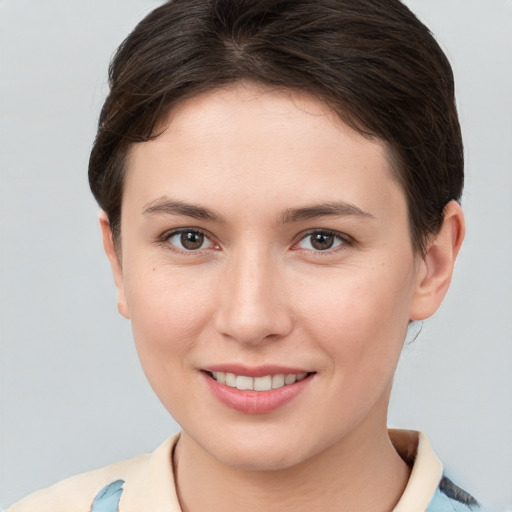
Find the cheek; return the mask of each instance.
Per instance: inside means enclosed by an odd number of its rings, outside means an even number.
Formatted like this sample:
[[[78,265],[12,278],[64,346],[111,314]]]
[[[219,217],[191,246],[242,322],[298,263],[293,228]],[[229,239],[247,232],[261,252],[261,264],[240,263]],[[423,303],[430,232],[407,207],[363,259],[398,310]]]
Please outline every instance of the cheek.
[[[195,345],[209,315],[210,302],[207,295],[209,287],[207,283],[197,278],[174,269],[164,268],[150,269],[139,274],[131,273],[137,277],[127,280],[125,285],[127,301],[130,309],[133,332],[138,353],[143,367],[151,382],[156,376],[152,374],[165,373],[169,367],[186,364],[187,356]]]
[[[353,372],[355,368],[367,367],[376,372],[387,371],[396,364],[407,331],[412,279],[412,273],[408,271],[408,266],[380,265],[364,272],[334,270],[331,280],[323,280],[324,287],[320,287],[312,282],[307,293],[303,293],[301,304],[301,314],[310,333],[332,357],[334,366],[346,367],[348,372]]]

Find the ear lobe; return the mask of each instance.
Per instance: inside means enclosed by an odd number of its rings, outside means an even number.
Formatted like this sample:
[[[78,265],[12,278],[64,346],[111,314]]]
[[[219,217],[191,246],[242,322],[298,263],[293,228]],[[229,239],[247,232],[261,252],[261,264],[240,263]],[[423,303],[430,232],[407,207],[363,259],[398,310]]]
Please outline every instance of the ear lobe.
[[[419,263],[420,267],[418,271],[418,281],[411,305],[410,320],[423,320],[434,314],[441,304],[446,294],[450,284],[453,272],[454,264],[464,238],[465,230],[464,216],[460,206],[456,201],[452,201],[445,206],[443,223],[438,233],[430,241],[425,255]]]
[[[104,250],[110,263],[113,276],[117,292],[117,299],[118,309],[121,315],[128,319],[130,318],[130,314],[125,295],[123,273],[121,260],[115,245],[112,232],[107,214],[101,209],[99,216],[99,221],[102,234]]]

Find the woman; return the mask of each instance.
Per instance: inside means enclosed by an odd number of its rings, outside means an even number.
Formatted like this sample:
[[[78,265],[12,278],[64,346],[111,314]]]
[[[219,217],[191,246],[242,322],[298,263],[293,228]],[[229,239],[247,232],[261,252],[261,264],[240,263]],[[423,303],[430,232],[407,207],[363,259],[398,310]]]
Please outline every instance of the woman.
[[[179,1],[166,4],[145,18],[121,46],[111,68],[111,92],[104,105],[89,168],[90,186],[102,209],[100,219],[105,249],[112,267],[121,315],[130,318],[142,367],[158,397],[182,427],[181,434],[167,441],[154,454],[78,476],[25,499],[11,510],[65,510],[69,503],[78,510],[373,510],[470,510],[478,502],[442,475],[442,468],[424,436],[411,432],[386,430],[386,417],[393,376],[409,323],[431,317],[443,300],[464,235],[464,219],[459,203],[463,178],[462,144],[453,95],[453,81],[450,64],[426,28],[398,1]]]

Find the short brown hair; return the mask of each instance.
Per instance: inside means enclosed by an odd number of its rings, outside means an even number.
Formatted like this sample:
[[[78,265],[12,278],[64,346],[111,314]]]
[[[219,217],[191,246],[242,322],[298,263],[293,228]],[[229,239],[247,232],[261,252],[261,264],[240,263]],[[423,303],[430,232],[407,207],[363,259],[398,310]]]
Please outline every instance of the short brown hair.
[[[275,87],[301,89],[327,102],[347,124],[360,133],[383,140],[390,149],[396,175],[407,197],[412,242],[415,249],[424,252],[428,236],[436,233],[442,223],[444,207],[452,199],[460,200],[463,183],[463,146],[454,97],[453,74],[448,60],[428,29],[399,0],[172,0],[156,9],[140,22],[118,49],[109,69],[110,92],[102,109],[97,136],[90,156],[89,179],[92,192],[109,217],[115,239],[119,237],[125,158],[130,145],[156,137],[155,126],[177,102],[201,92],[240,80],[251,80]]]

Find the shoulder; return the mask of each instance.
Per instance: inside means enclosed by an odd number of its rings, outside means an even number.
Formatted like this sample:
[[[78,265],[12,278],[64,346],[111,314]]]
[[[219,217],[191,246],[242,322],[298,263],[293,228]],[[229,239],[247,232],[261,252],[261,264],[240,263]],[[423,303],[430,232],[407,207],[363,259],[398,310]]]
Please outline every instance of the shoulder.
[[[146,502],[145,490],[157,483],[169,493],[168,483],[173,481],[172,468],[170,462],[170,454],[177,440],[177,436],[173,436],[167,440],[151,454],[143,455],[69,478],[44,489],[34,492],[12,506],[5,512],[116,512],[121,499],[122,510],[130,511],[142,501]]]
[[[59,482],[47,488],[34,492],[9,508],[6,512],[89,512],[95,499],[108,483],[121,481],[132,480],[147,462],[149,455],[144,455],[129,460],[107,466],[103,468],[77,475]]]
[[[408,483],[399,502],[393,512],[423,511],[428,512],[484,512],[479,507],[478,502],[469,494],[446,477],[443,471],[443,465],[434,452],[426,436],[419,432],[399,430],[389,430],[390,438],[395,448],[402,458],[410,466],[411,471]]]
[[[426,512],[468,512],[481,510],[479,505],[475,498],[452,482],[449,478],[443,476],[428,508]]]

